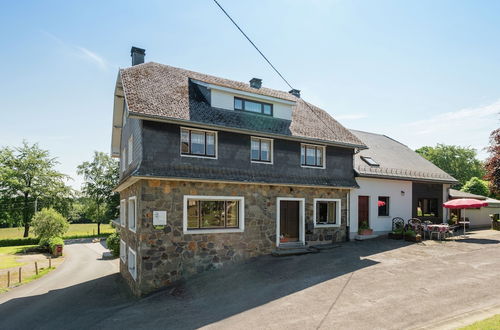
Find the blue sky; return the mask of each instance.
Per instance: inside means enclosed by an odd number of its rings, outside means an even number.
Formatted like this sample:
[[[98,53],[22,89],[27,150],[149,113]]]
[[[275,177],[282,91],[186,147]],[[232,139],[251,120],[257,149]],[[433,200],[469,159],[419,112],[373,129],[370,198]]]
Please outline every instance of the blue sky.
[[[487,155],[482,149],[487,145],[489,133],[499,126],[500,98],[500,42],[499,1],[360,1],[348,0],[330,1],[312,0],[237,1],[220,0],[220,2],[293,85],[302,91],[303,98],[323,108],[347,127],[386,134],[413,148],[440,143],[477,147],[482,159]],[[76,166],[91,157],[94,150],[109,152],[113,94],[118,68],[130,66],[130,46],[146,48],[146,60],[180,67],[241,81],[256,77],[262,78],[265,86],[284,90],[288,88],[232,25],[211,0],[186,1],[17,1],[4,4],[0,13],[0,115],[0,146],[17,146],[24,139],[39,143],[61,161],[60,170],[74,177],[73,186],[78,188],[82,180],[76,177]]]

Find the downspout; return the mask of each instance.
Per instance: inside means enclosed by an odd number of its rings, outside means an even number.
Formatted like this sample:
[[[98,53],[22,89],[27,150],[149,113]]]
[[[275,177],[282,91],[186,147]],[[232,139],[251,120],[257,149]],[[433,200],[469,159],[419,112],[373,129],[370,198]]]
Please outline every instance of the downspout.
[[[348,190],[347,197],[346,208],[347,206],[347,214],[346,231],[346,242],[350,241],[350,190]]]

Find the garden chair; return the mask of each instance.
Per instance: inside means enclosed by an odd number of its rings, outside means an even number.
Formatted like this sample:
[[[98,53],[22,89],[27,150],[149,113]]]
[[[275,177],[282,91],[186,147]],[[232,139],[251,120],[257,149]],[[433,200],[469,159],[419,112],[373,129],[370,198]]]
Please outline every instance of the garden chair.
[[[411,229],[415,231],[416,234],[418,234],[422,235],[423,228],[422,227],[422,223],[420,219],[416,218],[412,218],[408,220],[408,224]]]
[[[396,217],[392,219],[392,231],[394,231],[404,229],[405,222],[403,218],[397,217]]]

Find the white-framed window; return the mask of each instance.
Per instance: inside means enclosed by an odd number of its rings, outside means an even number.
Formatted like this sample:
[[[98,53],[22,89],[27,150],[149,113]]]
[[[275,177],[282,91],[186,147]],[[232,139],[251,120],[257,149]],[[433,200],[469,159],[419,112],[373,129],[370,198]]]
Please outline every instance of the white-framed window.
[[[121,171],[124,172],[126,168],[126,163],[127,159],[126,154],[126,149],[125,146],[122,150],[120,159],[120,163]]]
[[[135,232],[136,230],[137,211],[137,207],[136,202],[137,200],[135,196],[129,198],[128,203],[128,227],[130,230]]]
[[[130,165],[132,163],[133,159],[133,146],[134,148],[133,141],[133,136],[130,136],[129,140],[128,141],[128,154],[127,152],[128,159],[127,164]]]
[[[135,280],[137,276],[137,261],[136,252],[129,247],[128,250],[128,256],[127,261],[128,265],[128,269],[130,273],[134,279]]]
[[[301,144],[301,167],[325,168],[325,162],[326,164],[325,158],[326,150],[325,146],[317,145],[305,144]]]
[[[273,141],[272,139],[256,137],[251,137],[251,162],[273,164]]]
[[[123,240],[120,239],[120,258],[123,263],[126,264],[127,257],[127,253],[126,244]]]
[[[185,195],[183,206],[183,233],[188,234],[242,232],[244,231],[244,197],[232,196],[205,196]]]
[[[127,200],[123,199],[120,202],[120,224],[123,228],[126,224],[126,201]]]
[[[314,212],[313,210],[314,226],[317,227],[339,227],[341,223],[341,199],[332,199],[318,198],[314,200]]]
[[[217,157],[217,132],[204,130],[187,128],[181,127],[180,148],[181,156],[196,157],[200,157],[216,159]]]

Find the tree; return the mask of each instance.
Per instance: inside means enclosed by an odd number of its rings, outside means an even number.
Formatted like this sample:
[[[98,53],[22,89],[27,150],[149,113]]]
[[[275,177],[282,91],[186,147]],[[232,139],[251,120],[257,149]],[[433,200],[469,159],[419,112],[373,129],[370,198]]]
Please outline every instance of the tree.
[[[0,149],[0,200],[8,206],[6,210],[15,219],[16,214],[20,213],[20,221],[24,228],[24,237],[28,237],[32,217],[35,211],[35,206],[40,205],[49,206],[57,203],[61,208],[71,201],[71,190],[65,183],[65,179],[70,178],[54,169],[58,163],[56,159],[50,157],[49,151],[41,149],[37,144],[30,145],[24,140],[22,146],[17,148],[12,149],[7,147]]]
[[[54,237],[62,237],[67,231],[69,227],[69,223],[60,213],[55,210],[51,208],[45,208],[36,213],[32,220],[33,231],[38,238],[42,241],[46,241]]]
[[[478,195],[487,196],[491,195],[488,186],[488,182],[480,179],[476,177],[474,177],[465,183],[461,190],[462,191]]]
[[[117,208],[119,204],[119,199],[118,194],[112,191],[117,186],[119,177],[119,171],[118,162],[103,152],[99,152],[95,151],[92,162],[85,162],[78,166],[78,174],[84,176],[84,181],[82,189],[83,195],[93,202],[89,205],[95,207],[94,212],[89,212],[93,221],[97,223],[98,229],[98,234],[100,234],[100,224],[106,219],[108,220],[116,217],[118,212]]]
[[[463,147],[451,145],[437,144],[436,147],[425,146],[418,149],[415,151],[438,167],[452,176],[459,181],[459,184],[454,187],[458,188],[461,187],[473,177],[484,178],[485,172],[482,162],[476,159],[476,150],[470,147]]]
[[[500,128],[493,131],[490,136],[490,146],[486,149],[490,154],[489,158],[485,161],[486,174],[485,178],[490,181],[490,189],[492,193],[496,195],[500,195]]]

